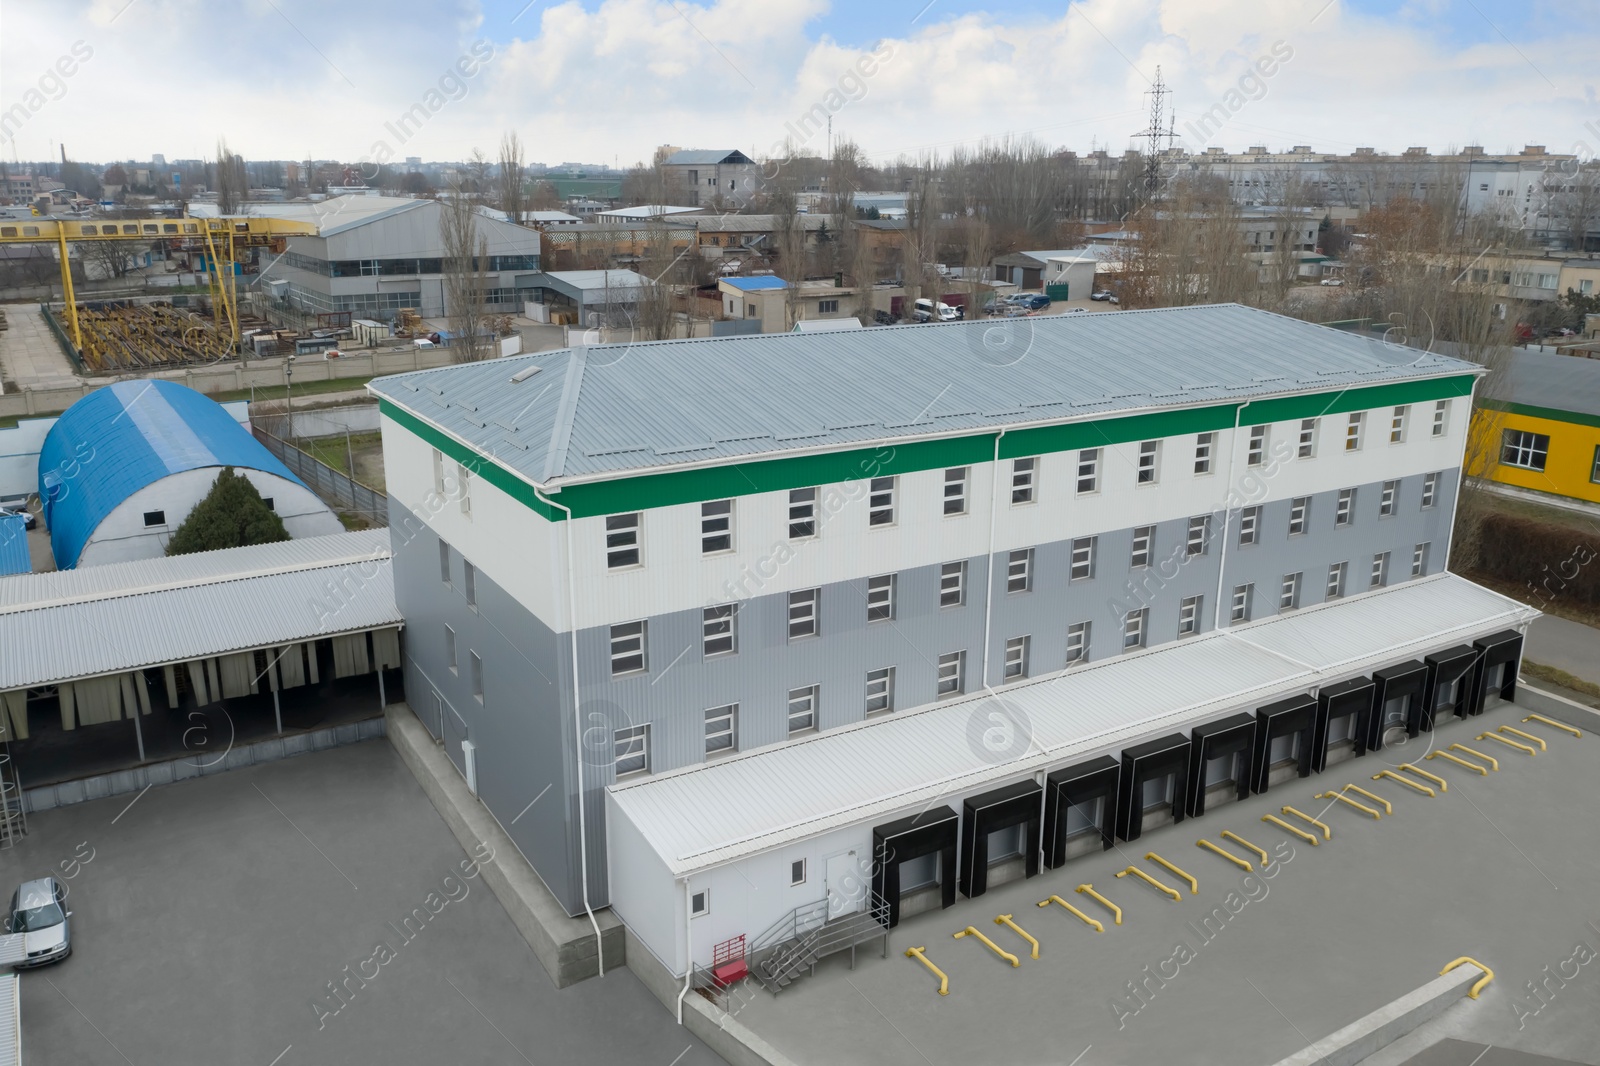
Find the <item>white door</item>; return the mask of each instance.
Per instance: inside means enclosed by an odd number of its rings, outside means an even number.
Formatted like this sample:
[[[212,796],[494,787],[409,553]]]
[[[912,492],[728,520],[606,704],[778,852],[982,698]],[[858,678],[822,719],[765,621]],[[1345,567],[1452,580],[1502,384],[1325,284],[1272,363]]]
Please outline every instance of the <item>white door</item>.
[[[827,895],[829,920],[862,910],[870,887],[870,874],[858,860],[856,851],[852,850],[827,858],[825,868],[825,884]]]

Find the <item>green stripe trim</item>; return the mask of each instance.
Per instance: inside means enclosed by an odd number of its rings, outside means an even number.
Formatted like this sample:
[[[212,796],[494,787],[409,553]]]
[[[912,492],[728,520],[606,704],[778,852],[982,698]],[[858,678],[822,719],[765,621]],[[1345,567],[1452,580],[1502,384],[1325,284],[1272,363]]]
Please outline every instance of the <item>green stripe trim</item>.
[[[1484,406],[1512,414],[1596,428],[1600,428],[1600,415],[1582,413],[1515,403],[1486,401]]]
[[[762,460],[572,484],[551,495],[582,518],[958,466],[982,464],[994,458],[996,429],[973,435]],[[1010,431],[1000,440],[1000,458],[1031,456],[1230,429],[1241,416],[1244,424],[1276,422],[1470,395],[1477,375],[1466,374],[1256,401],[1167,410]],[[564,513],[536,498],[532,486],[495,461],[478,454],[388,400],[379,399],[381,413],[551,521],[562,521]]]

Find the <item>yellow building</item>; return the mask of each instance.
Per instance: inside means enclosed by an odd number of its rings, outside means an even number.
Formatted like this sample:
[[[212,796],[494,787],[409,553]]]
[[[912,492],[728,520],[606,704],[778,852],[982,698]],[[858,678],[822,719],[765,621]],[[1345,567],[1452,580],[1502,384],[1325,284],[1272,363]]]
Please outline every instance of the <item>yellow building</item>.
[[[1469,462],[1472,472],[1509,486],[1600,504],[1600,360],[1516,350],[1508,370],[1510,387],[1504,400],[1493,404],[1493,410],[1480,412],[1474,430],[1476,462]]]

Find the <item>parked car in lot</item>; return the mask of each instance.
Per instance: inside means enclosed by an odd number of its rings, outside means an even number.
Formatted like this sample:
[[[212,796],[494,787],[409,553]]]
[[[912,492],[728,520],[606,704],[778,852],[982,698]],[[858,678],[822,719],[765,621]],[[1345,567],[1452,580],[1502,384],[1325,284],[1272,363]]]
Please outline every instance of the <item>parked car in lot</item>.
[[[1041,294],[1018,294],[1014,299],[1016,304],[1030,311],[1037,311],[1051,306],[1052,301],[1048,296]]]
[[[916,321],[921,322],[937,321],[941,322],[954,321],[963,317],[961,310],[940,301],[936,301],[926,298],[920,298],[914,304],[913,316]]]
[[[1336,287],[1344,284],[1342,279],[1336,277],[1322,278],[1319,284],[1323,286]]]
[[[1098,290],[1091,293],[1090,299],[1099,302],[1105,302],[1107,301],[1116,302],[1114,294],[1108,290]]]
[[[881,310],[874,310],[874,325],[891,325],[898,324],[903,320],[887,311]]]
[[[5,923],[6,933],[26,933],[27,959],[16,966],[20,969],[44,965],[67,958],[72,952],[69,919],[73,913],[63,907],[66,896],[65,887],[51,876],[22,883],[13,895]]]

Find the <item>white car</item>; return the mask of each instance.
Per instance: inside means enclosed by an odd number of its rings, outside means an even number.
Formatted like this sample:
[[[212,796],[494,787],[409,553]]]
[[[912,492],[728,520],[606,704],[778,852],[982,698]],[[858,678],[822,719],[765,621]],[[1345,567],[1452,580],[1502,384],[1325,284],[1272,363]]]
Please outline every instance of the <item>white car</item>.
[[[1343,285],[1343,280],[1336,277],[1322,278],[1319,283],[1320,285],[1334,287]]]

